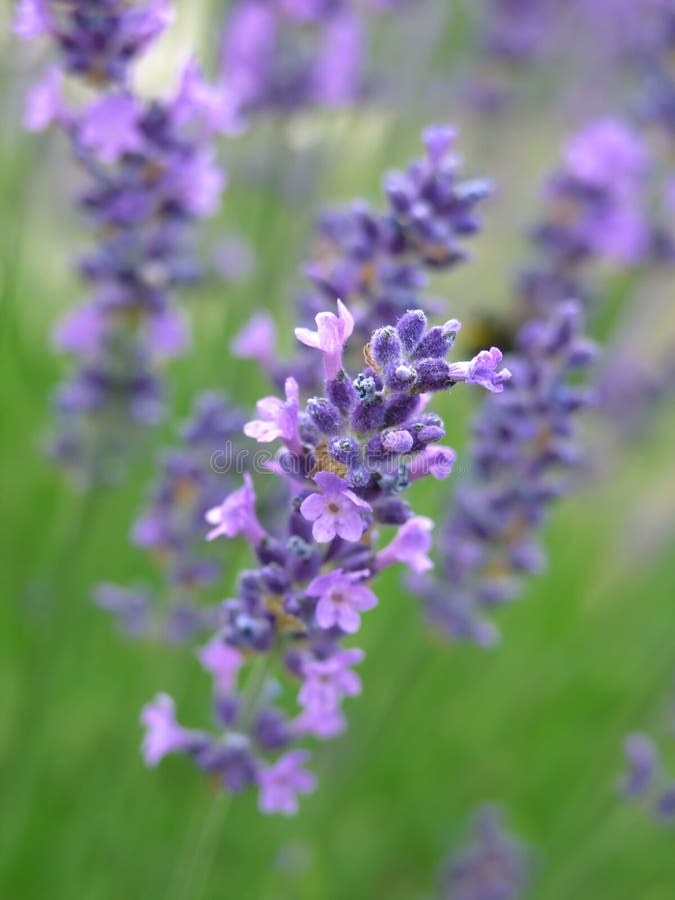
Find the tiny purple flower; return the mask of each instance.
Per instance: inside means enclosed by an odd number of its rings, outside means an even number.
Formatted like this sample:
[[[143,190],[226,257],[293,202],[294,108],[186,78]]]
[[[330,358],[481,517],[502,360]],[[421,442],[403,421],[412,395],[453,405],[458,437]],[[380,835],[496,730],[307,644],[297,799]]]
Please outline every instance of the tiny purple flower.
[[[302,673],[305,680],[298,696],[298,703],[308,711],[332,711],[337,707],[344,696],[358,696],[361,691],[361,681],[358,675],[349,667],[359,663],[364,659],[364,652],[357,648],[338,651],[326,660],[308,660],[303,664]]]
[[[449,477],[452,471],[457,455],[452,448],[440,446],[428,446],[410,462],[408,469],[408,477],[411,482],[429,474],[437,480],[443,480]]]
[[[304,794],[312,792],[316,785],[316,778],[312,773],[302,767],[309,757],[308,751],[296,750],[285,754],[272,765],[262,769],[258,776],[260,792],[259,799],[259,809],[266,814],[277,813],[288,816],[293,815],[298,811],[297,793]]]
[[[235,337],[230,346],[231,353],[238,357],[257,360],[264,369],[276,355],[277,337],[275,323],[272,317],[265,313],[257,313],[248,321],[244,327]]]
[[[82,144],[89,149],[96,151],[102,161],[108,163],[114,163],[125,153],[140,150],[142,143],[137,128],[139,112],[137,104],[133,97],[126,94],[114,94],[105,96],[91,104],[83,114],[79,125],[78,136]]]
[[[469,362],[462,362],[450,364],[448,368],[448,377],[453,381],[477,384],[494,393],[499,393],[503,391],[503,385],[511,376],[510,370],[503,368],[497,372],[497,367],[501,362],[503,356],[501,351],[493,346],[489,351],[485,350],[481,351]]]
[[[218,693],[225,694],[231,691],[236,685],[236,681],[239,670],[244,662],[244,657],[238,650],[228,645],[220,636],[216,636],[198,651],[198,657],[203,667],[213,675],[216,689]]]
[[[372,511],[370,504],[358,497],[349,487],[348,483],[339,477],[329,472],[318,472],[313,479],[322,488],[322,493],[311,493],[301,504],[300,511],[304,518],[313,523],[312,535],[318,543],[327,543],[337,536],[354,543],[360,539],[365,529],[360,511]]]
[[[24,120],[24,125],[28,131],[41,131],[47,128],[53,122],[67,122],[68,114],[63,98],[62,90],[63,82],[63,74],[60,68],[53,66],[47,72],[44,78],[32,88],[28,95]]]
[[[175,717],[175,708],[173,699],[169,695],[161,693],[156,696],[154,700],[143,708],[141,714],[141,721],[146,730],[142,748],[144,760],[148,766],[156,766],[165,755],[185,748],[189,739],[189,733],[177,724]]]
[[[326,379],[334,379],[342,368],[342,357],[343,349],[354,328],[354,319],[345,305],[337,299],[338,315],[330,312],[321,312],[316,315],[317,332],[313,332],[306,328],[295,328],[295,336],[300,342],[312,348],[319,349],[323,354]]]
[[[256,498],[250,473],[244,473],[244,486],[229,495],[220,506],[208,510],[205,517],[208,523],[215,526],[207,535],[207,540],[212,540],[222,535],[233,538],[241,532],[251,544],[256,545],[265,537],[265,532],[258,520],[255,513],[255,504]]]
[[[276,397],[266,397],[257,402],[256,407],[259,418],[246,423],[244,427],[244,434],[262,443],[268,443],[280,438],[291,451],[299,452],[302,446],[298,428],[299,396],[298,382],[292,377],[288,377],[285,383],[286,402]]]
[[[13,27],[15,34],[23,40],[31,40],[48,33],[51,23],[46,0],[20,0],[17,9]]]
[[[313,579],[305,591],[310,596],[319,598],[316,609],[316,621],[320,628],[327,629],[337,625],[345,633],[356,633],[360,626],[360,613],[374,608],[377,604],[377,596],[361,580],[365,572],[351,572],[344,575],[342,569],[337,569],[331,572],[320,575]]]
[[[625,738],[624,749],[627,765],[627,770],[621,784],[621,791],[628,797],[633,798],[641,796],[652,786],[659,767],[658,752],[653,740],[647,734],[634,733]]]
[[[430,518],[419,516],[414,516],[401,526],[392,542],[376,555],[376,568],[381,569],[396,563],[403,563],[415,572],[420,574],[433,568],[433,563],[428,554],[432,544],[431,533],[434,523]]]

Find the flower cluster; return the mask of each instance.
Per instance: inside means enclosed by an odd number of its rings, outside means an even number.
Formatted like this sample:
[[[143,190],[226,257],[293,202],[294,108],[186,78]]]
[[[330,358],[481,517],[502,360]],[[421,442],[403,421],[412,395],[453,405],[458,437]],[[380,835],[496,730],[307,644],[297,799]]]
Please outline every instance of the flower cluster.
[[[90,291],[90,298],[58,325],[53,340],[59,349],[77,357],[76,370],[57,393],[56,404],[63,425],[53,447],[56,455],[87,479],[109,478],[127,449],[135,429],[156,422],[162,413],[163,397],[160,363],[184,351],[189,339],[185,323],[173,306],[175,288],[194,281],[198,272],[190,247],[194,221],[215,213],[225,179],[216,162],[211,139],[216,132],[231,132],[241,127],[231,98],[223,86],[207,85],[194,61],[187,63],[175,93],[169,99],[144,101],[135,96],[131,80],[134,64],[171,20],[172,13],[166,0],[152,0],[140,5],[100,0],[70,3],[22,0],[14,27],[22,38],[50,37],[62,62],[50,69],[28,98],[26,126],[36,131],[56,122],[69,138],[73,155],[87,179],[78,203],[96,239],[96,246],[80,260],[80,272]],[[76,77],[91,97],[77,107],[66,102],[65,75]]]
[[[587,129],[568,145],[563,173],[551,180],[545,219],[534,232],[534,244],[540,255],[537,264],[521,276],[515,320],[521,322],[508,363],[513,375],[498,403],[488,399],[475,418],[471,474],[458,489],[455,503],[441,533],[439,547],[445,579],[422,587],[432,622],[450,637],[468,639],[485,646],[497,640],[497,630],[484,612],[519,594],[523,575],[541,570],[545,560],[538,538],[550,505],[568,491],[568,476],[584,457],[576,440],[576,419],[595,397],[579,378],[593,361],[595,348],[584,335],[584,307],[579,298],[589,299],[584,277],[586,264],[601,257],[628,263],[635,257],[638,215],[632,205],[645,164],[644,152],[632,133],[617,123],[604,121]],[[560,208],[564,196],[567,204],[565,215]]]
[[[400,562],[419,574],[430,568],[431,520],[416,515],[401,496],[410,481],[427,476],[445,479],[450,473],[455,452],[438,444],[445,434],[441,417],[425,410],[430,393],[447,390],[459,382],[474,383],[500,393],[510,374],[499,366],[501,355],[497,349],[482,352],[469,362],[451,363],[445,360],[460,324],[455,320],[429,328],[422,310],[408,311],[395,325],[376,329],[365,351],[368,366],[352,378],[343,367],[342,353],[355,325],[346,305],[338,303],[338,314],[327,312],[317,315],[317,330],[296,329],[298,339],[320,351],[326,377],[324,394],[301,403],[297,383],[289,376],[285,400],[267,398],[258,404],[258,418],[245,425],[245,432],[263,443],[279,440],[282,446],[268,470],[287,487],[286,521],[272,534],[259,519],[252,477],[247,473],[243,485],[205,515],[211,527],[208,538],[243,536],[256,553],[258,567],[240,574],[236,597],[222,603],[223,628],[201,654],[201,662],[214,674],[217,716],[224,735],[186,731],[175,723],[171,701],[161,696],[145,710],[147,762],[154,763],[167,751],[187,751],[203,770],[214,773],[229,790],[237,791],[252,783],[259,787],[261,810],[288,813],[296,810],[295,794],[311,789],[313,780],[304,767],[306,752],[288,748],[304,737],[328,738],[343,730],[342,699],[360,692],[360,682],[352,667],[364,658],[360,649],[343,647],[343,640],[359,630],[362,615],[378,603],[370,582],[380,570]],[[299,682],[299,714],[292,718],[281,708],[280,685],[269,677],[269,665],[281,660],[287,677]],[[237,672],[252,657],[258,657],[244,692],[237,693]],[[384,548],[378,545],[378,526],[396,526],[396,534]]]
[[[234,471],[240,471],[246,461],[238,439],[246,417],[225,398],[211,393],[196,397],[192,417],[181,430],[182,447],[163,453],[160,464],[161,468],[148,505],[133,525],[132,542],[148,554],[162,574],[162,595],[168,600],[161,603],[155,592],[145,587],[126,588],[110,583],[98,585],[95,594],[96,604],[117,616],[123,631],[134,637],[164,638],[172,642],[187,640],[206,630],[213,631],[219,622],[218,607],[200,605],[198,601],[202,592],[215,585],[222,575],[222,566],[211,545],[204,545],[202,527],[206,512],[216,504],[232,481]]]
[[[672,823],[675,819],[675,780],[669,779],[662,769],[656,744],[647,734],[633,733],[626,738],[624,745],[626,764],[626,771],[620,785],[620,790],[627,799],[641,802],[651,808],[661,821]]]
[[[649,230],[642,202],[648,166],[648,157],[642,141],[630,127],[619,119],[604,119],[593,123],[574,137],[566,146],[563,167],[548,183],[547,218],[535,228],[534,240],[559,271],[572,268],[596,255],[628,266],[640,261],[648,249]]]
[[[221,67],[224,76],[247,111],[270,110],[286,111],[309,105],[342,106],[356,102],[365,90],[364,73],[366,38],[363,11],[381,12],[401,5],[401,0],[366,0],[362,4],[350,0],[236,0],[225,23],[221,51]]]
[[[474,833],[473,842],[453,857],[443,874],[440,896],[449,900],[516,900],[525,894],[530,878],[530,864],[527,851],[521,843],[504,829],[498,811],[491,807],[484,807],[475,814],[473,829]]]
[[[384,181],[387,209],[378,213],[362,200],[346,208],[327,212],[319,219],[315,257],[304,267],[313,288],[299,299],[299,317],[307,320],[340,296],[354,313],[356,334],[366,340],[373,330],[395,320],[412,307],[436,313],[439,305],[423,295],[431,271],[449,269],[469,258],[463,242],[479,230],[476,206],[490,194],[490,183],[483,179],[463,181],[458,178],[459,162],[452,150],[457,134],[450,127],[434,126],[423,132],[426,155],[411,162],[405,171],[391,172]],[[254,357],[276,382],[283,383],[291,368],[300,385],[312,388],[315,369],[310,360],[298,360],[290,365],[276,360],[274,326],[268,316],[258,314],[233,344],[233,353]]]

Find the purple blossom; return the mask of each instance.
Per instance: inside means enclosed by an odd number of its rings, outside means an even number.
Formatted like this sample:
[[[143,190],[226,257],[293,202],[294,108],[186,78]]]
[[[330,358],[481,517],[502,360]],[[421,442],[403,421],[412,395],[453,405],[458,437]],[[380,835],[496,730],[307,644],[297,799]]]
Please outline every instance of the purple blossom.
[[[433,563],[428,555],[432,545],[431,532],[435,523],[430,518],[421,516],[414,516],[399,528],[395,537],[390,544],[377,554],[377,568],[381,569],[397,563],[402,563],[417,573],[423,573],[433,568]]]
[[[261,811],[267,814],[277,813],[287,816],[294,815],[298,809],[297,794],[305,794],[310,793],[315,789],[316,780],[314,775],[302,767],[309,757],[307,751],[296,750],[288,753],[278,759],[274,764],[262,769],[259,775],[259,804]]]
[[[225,694],[231,691],[236,685],[237,675],[244,662],[244,656],[237,650],[229,646],[217,635],[200,650],[198,656],[203,667],[213,675],[216,689],[220,694]]]
[[[125,94],[112,94],[103,97],[91,104],[84,112],[78,124],[78,139],[85,148],[96,153],[103,163],[115,163],[124,153],[133,153],[141,148],[141,136],[138,129],[140,111],[137,102],[132,96]]]
[[[256,313],[247,323],[231,343],[230,350],[235,356],[256,360],[266,372],[270,362],[276,355],[277,340],[276,327],[274,321],[268,313]]]
[[[295,328],[295,335],[298,340],[307,346],[320,350],[323,356],[326,379],[334,379],[342,367],[342,355],[344,347],[354,328],[354,320],[346,306],[338,298],[337,303],[338,315],[328,312],[318,313],[315,319],[318,331],[313,332],[305,328]]]
[[[469,362],[454,363],[449,366],[448,376],[451,381],[462,382],[477,384],[494,393],[502,393],[504,384],[512,376],[508,368],[497,369],[503,358],[501,351],[493,346],[489,351],[481,351]]]
[[[444,874],[442,896],[452,900],[516,900],[524,895],[530,877],[530,867],[527,854],[522,844],[505,830],[496,811],[486,806],[475,815],[473,842],[455,855],[448,865]]]
[[[231,538],[241,533],[253,545],[258,544],[265,536],[265,531],[260,524],[255,513],[256,496],[250,474],[248,472],[244,474],[244,485],[229,495],[220,506],[214,507],[207,511],[205,517],[208,523],[215,526],[206,536],[209,541],[223,535]]]
[[[175,717],[175,707],[172,698],[165,694],[158,694],[152,702],[144,707],[141,714],[141,721],[146,730],[142,751],[145,762],[149,766],[156,766],[166,754],[186,749],[190,740],[190,734],[177,724]]]
[[[363,661],[364,655],[362,651],[356,648],[336,652],[326,659],[307,659],[302,666],[303,684],[297,701],[307,711],[332,712],[338,707],[344,696],[358,696],[361,692],[361,679],[350,667]]]
[[[23,40],[32,40],[48,33],[52,25],[46,0],[20,0],[17,9],[13,27],[16,34]]]
[[[285,384],[286,402],[274,397],[268,397],[258,401],[256,407],[259,419],[248,422],[244,427],[244,434],[262,443],[268,443],[280,438],[290,450],[297,452],[301,447],[301,440],[299,432],[299,388],[295,378],[289,377]]]
[[[341,568],[332,572],[320,575],[311,581],[306,590],[309,596],[318,598],[316,610],[316,620],[320,628],[327,629],[337,626],[346,633],[355,633],[360,627],[360,613],[374,608],[377,604],[377,598],[362,580],[367,573],[359,572],[343,573]]]
[[[457,455],[453,449],[448,447],[425,447],[423,451],[412,460],[408,468],[408,475],[411,481],[429,475],[438,480],[443,480],[449,477],[452,471]]]
[[[59,67],[53,66],[47,72],[43,79],[32,88],[27,99],[24,120],[24,127],[30,131],[42,131],[53,123],[67,124],[69,115],[63,96],[63,75]]]
[[[652,786],[659,769],[659,763],[658,754],[653,740],[645,734],[636,733],[628,736],[624,743],[624,747],[628,769],[621,785],[622,792],[628,797],[633,798],[641,796]]]
[[[312,531],[314,539],[320,543],[328,542],[337,536],[347,541],[359,541],[365,529],[362,513],[372,511],[370,504],[356,495],[350,488],[348,483],[337,476],[327,472],[319,472],[313,478],[323,492],[311,494],[303,500],[300,510],[304,518],[313,523]]]

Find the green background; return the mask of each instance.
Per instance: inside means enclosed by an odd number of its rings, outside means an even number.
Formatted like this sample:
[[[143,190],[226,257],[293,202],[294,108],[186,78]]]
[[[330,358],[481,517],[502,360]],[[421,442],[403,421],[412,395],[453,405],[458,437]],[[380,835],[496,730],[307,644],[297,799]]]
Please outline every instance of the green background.
[[[82,297],[69,261],[89,240],[68,200],[78,182],[59,136],[23,136],[19,127],[20,96],[30,71],[23,54],[13,51],[2,72],[3,119],[10,124],[0,152],[0,230],[2,478],[3,514],[0,625],[0,896],[7,898],[98,898],[317,900],[432,898],[442,860],[465,839],[469,812],[487,800],[504,804],[508,824],[536,851],[532,895],[539,900],[671,900],[675,895],[675,834],[616,796],[625,733],[642,728],[663,736],[664,753],[675,765],[674,741],[668,729],[673,697],[675,606],[673,407],[654,418],[639,439],[629,442],[591,414],[584,429],[593,464],[572,496],[557,507],[546,531],[549,571],[528,583],[518,603],[499,614],[503,643],[493,651],[444,644],[428,633],[418,602],[389,575],[379,582],[380,606],[366,617],[357,643],[366,650],[363,696],[347,702],[348,734],[314,751],[321,784],[293,820],[261,817],[250,794],[228,802],[183,758],[169,758],[155,771],[142,767],[138,709],[160,689],[175,695],[181,719],[192,726],[208,723],[209,683],[190,649],[131,643],[90,603],[90,586],[101,579],[128,583],[152,575],[147,562],[128,542],[128,531],[153,470],[153,453],[171,439],[172,421],[158,431],[120,488],[83,495],[45,458],[41,448],[49,427],[49,394],[68,366],[49,348],[49,333],[58,316]],[[217,386],[250,405],[268,387],[254,366],[228,357],[228,340],[255,306],[273,309],[290,348],[290,303],[315,210],[323,203],[362,195],[378,200],[381,173],[417,154],[421,114],[379,111],[257,123],[249,135],[222,148],[232,178],[221,216],[209,226],[210,239],[234,230],[248,237],[258,256],[254,278],[240,286],[207,285],[186,301],[195,329],[195,352],[170,367],[173,424],[184,418],[194,391]],[[538,102],[537,90],[508,120],[474,120],[453,94],[433,112],[461,125],[465,172],[494,176],[499,192],[487,210],[475,261],[433,285],[460,318],[508,303],[510,279],[528,257],[522,229],[534,217],[536,193],[570,123],[562,108]],[[639,323],[673,291],[660,278],[643,280],[625,299],[626,313]],[[442,406],[451,418],[450,443],[462,449],[475,396],[465,391]],[[414,493],[417,512],[439,515],[451,494],[434,486]],[[631,350],[650,357],[662,335],[638,328]],[[611,310],[624,287],[616,278],[598,272]]]

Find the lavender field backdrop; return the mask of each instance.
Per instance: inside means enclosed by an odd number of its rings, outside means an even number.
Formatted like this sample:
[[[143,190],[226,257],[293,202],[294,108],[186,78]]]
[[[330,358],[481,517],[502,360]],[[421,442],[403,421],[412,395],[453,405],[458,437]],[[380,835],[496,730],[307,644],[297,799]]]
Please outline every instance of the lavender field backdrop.
[[[449,900],[671,900],[675,892],[675,398],[675,6],[671,0],[334,0],[191,0],[160,2],[26,0],[0,7],[0,195],[2,602],[0,609],[0,896],[9,900],[134,897],[161,900]]]

